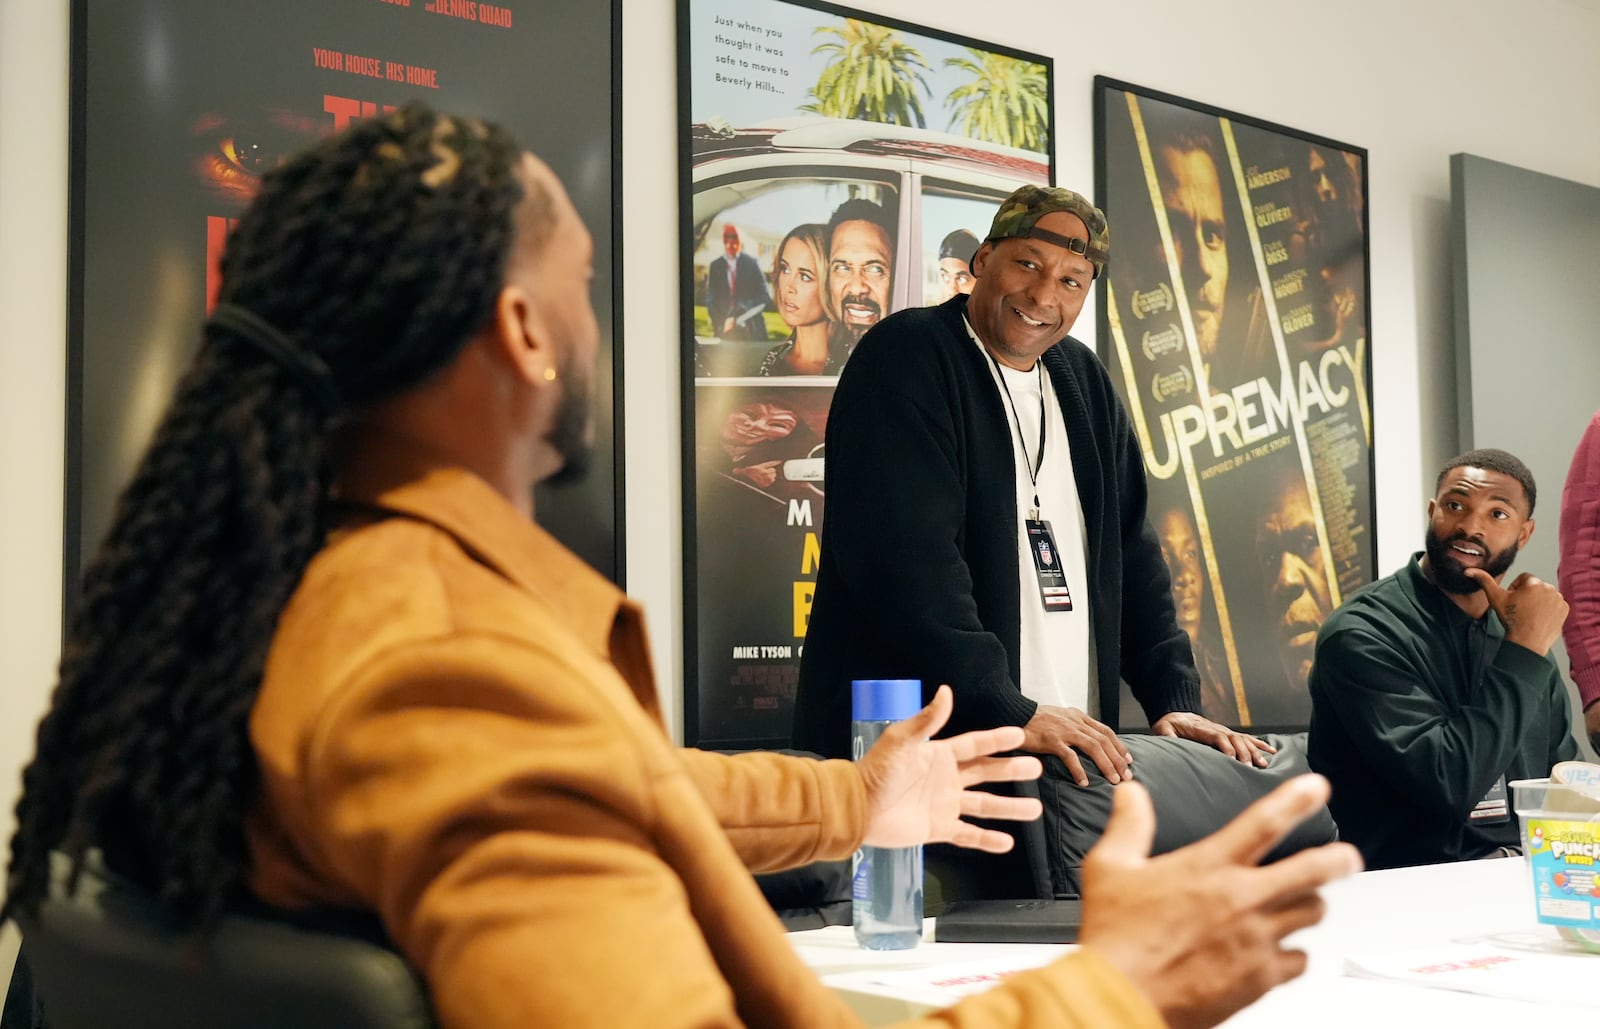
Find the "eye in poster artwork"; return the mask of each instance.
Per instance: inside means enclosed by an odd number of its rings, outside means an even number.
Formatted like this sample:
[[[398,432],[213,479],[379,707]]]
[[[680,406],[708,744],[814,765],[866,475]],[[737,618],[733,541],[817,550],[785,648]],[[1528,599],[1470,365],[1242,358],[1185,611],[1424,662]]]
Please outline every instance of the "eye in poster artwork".
[[[1307,680],[1317,629],[1342,597],[1373,578],[1374,558],[1364,150],[1105,79],[1096,79],[1097,190],[1117,243],[1102,286],[1100,352],[1136,424],[1150,479],[1149,516],[1172,574],[1174,603],[1201,672],[1205,714],[1235,726],[1303,728],[1310,710]],[[1124,725],[1139,721],[1125,703]]]
[[[1051,182],[1051,67],[1049,60],[827,4],[778,0],[682,0],[679,7],[683,274],[681,339],[685,388],[685,739],[694,744],[727,747],[786,745],[818,556],[824,506],[824,432],[835,381],[861,336],[887,314],[907,307],[939,303],[972,287],[968,264],[1002,199],[1021,184]]]

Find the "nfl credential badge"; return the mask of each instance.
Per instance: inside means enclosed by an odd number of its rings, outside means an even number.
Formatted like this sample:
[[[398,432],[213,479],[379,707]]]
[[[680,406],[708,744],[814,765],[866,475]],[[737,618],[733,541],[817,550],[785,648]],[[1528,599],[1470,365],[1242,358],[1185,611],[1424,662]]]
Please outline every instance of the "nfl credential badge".
[[[1049,521],[1029,518],[1025,522],[1044,609],[1048,611],[1072,611],[1072,600]]]

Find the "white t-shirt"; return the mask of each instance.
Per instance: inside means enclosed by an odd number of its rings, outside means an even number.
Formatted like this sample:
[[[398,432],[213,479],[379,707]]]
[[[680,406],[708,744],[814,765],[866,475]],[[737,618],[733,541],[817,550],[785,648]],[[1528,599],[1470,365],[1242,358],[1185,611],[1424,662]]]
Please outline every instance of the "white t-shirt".
[[[1042,704],[1077,708],[1098,719],[1098,690],[1091,687],[1094,648],[1089,605],[1083,511],[1076,487],[1064,417],[1047,373],[1039,361],[1033,370],[1022,372],[995,361],[968,324],[968,332],[987,363],[1009,422],[1017,488],[1017,533],[1021,623],[1019,660],[1022,694]],[[1040,517],[1050,524],[1072,599],[1071,611],[1045,611],[1025,524],[1034,501],[1035,485],[1029,474],[1031,464],[1039,464],[1041,398],[1045,421],[1044,456],[1036,478]]]

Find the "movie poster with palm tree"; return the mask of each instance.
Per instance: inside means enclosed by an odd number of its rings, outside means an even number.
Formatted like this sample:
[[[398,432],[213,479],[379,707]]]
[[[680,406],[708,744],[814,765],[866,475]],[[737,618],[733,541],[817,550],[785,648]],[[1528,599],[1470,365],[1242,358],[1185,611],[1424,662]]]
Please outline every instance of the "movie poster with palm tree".
[[[699,745],[735,748],[785,745],[821,543],[827,415],[835,384],[858,340],[886,315],[909,306],[936,304],[971,289],[969,263],[1001,199],[1023,183],[1053,183],[1052,67],[1049,59],[825,3],[778,0],[682,0],[679,8],[682,355],[684,431],[685,739]]]

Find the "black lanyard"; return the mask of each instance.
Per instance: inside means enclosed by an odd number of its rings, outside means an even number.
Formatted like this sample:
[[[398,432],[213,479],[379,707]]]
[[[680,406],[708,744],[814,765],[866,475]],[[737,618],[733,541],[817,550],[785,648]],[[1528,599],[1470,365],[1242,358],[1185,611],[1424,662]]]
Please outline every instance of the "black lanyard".
[[[1035,360],[1039,376],[1040,413],[1039,430],[1038,459],[1036,463],[1028,456],[1019,417],[1004,374],[998,361],[991,352],[989,356],[1006,397],[1012,413],[1018,440],[1021,446],[1033,489],[1033,507],[1029,515],[1029,519],[1038,519],[1040,506],[1037,482],[1037,476],[1043,465],[1046,439],[1046,412],[1044,396],[1042,361]]]

